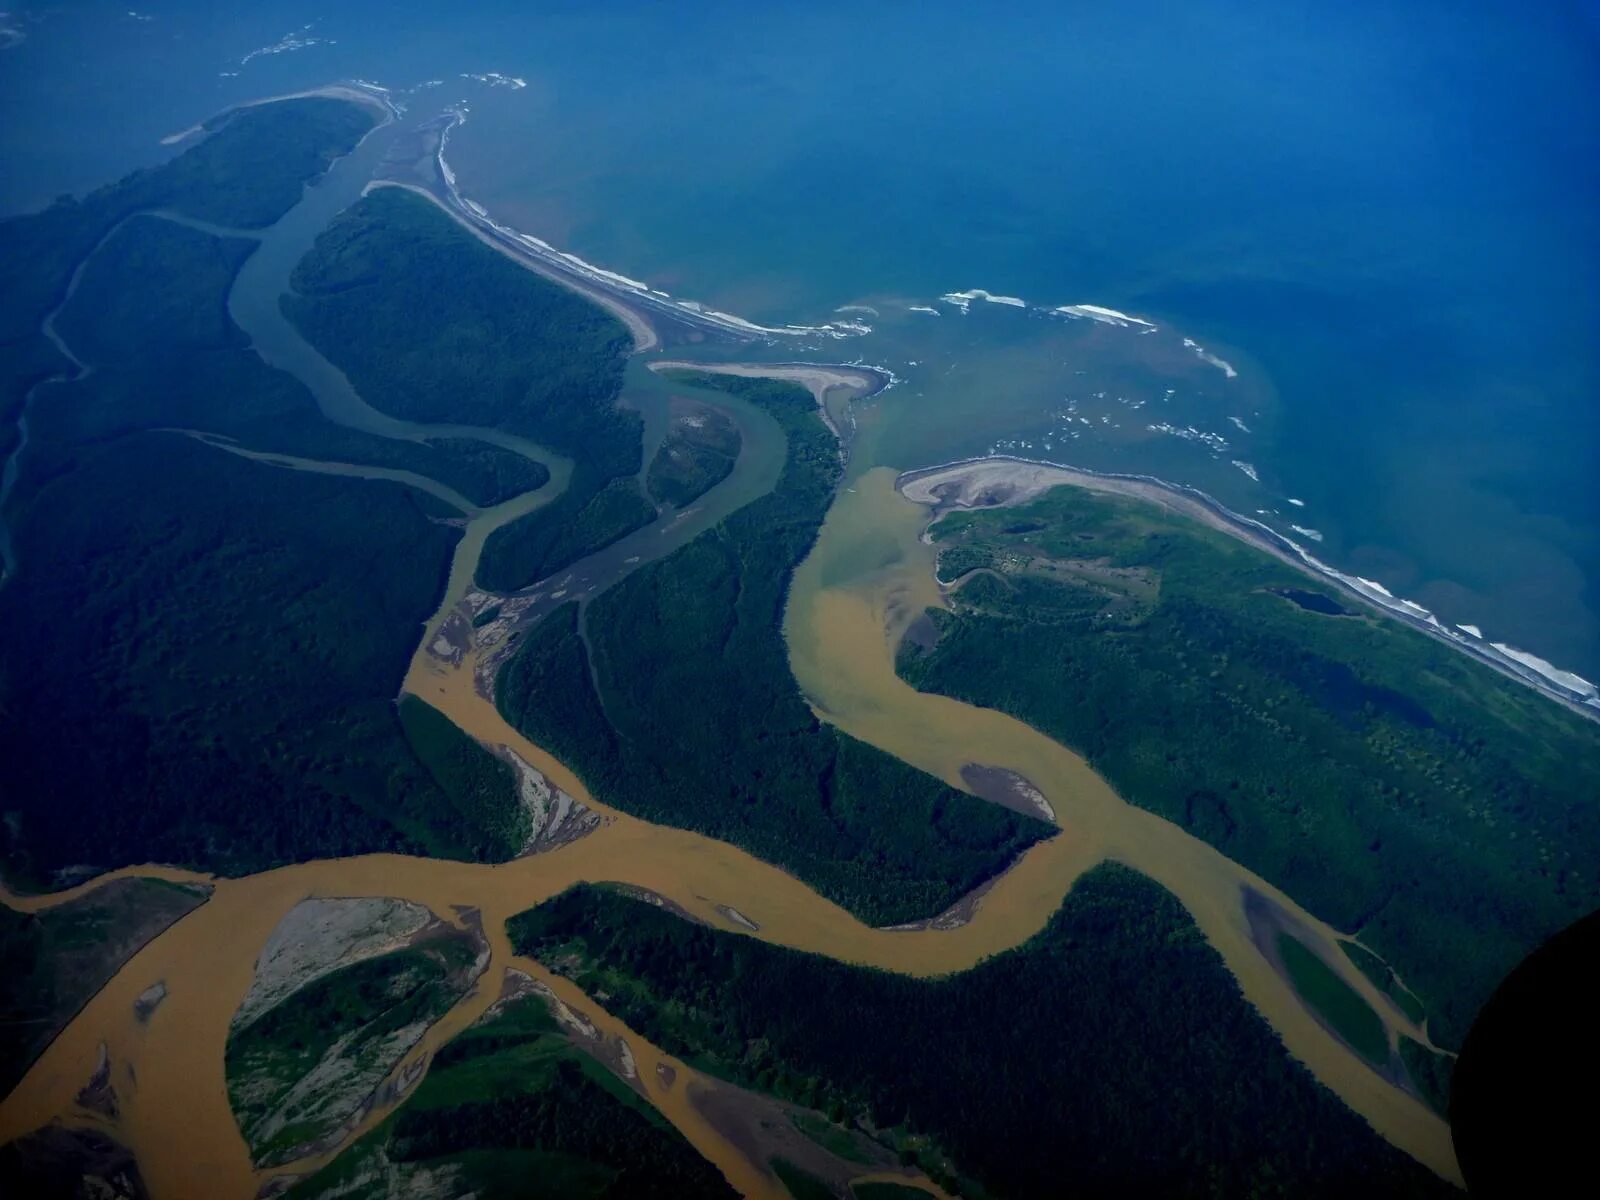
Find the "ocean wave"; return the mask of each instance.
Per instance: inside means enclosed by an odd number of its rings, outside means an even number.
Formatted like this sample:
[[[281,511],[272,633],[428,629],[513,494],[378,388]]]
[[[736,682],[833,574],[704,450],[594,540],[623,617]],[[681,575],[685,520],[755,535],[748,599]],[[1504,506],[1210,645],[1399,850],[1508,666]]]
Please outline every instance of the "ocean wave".
[[[919,313],[937,316],[942,315],[938,309],[930,306],[920,305],[913,305],[909,307],[909,311]]]
[[[1297,533],[1319,543],[1323,541],[1324,537],[1323,533],[1315,529],[1298,525],[1291,524],[1290,528]]]
[[[1286,502],[1293,506],[1301,508],[1305,507],[1305,503],[1302,499],[1291,497],[1286,497]]]
[[[250,51],[240,59],[238,64],[241,68],[258,57],[287,53],[325,44],[333,44],[333,39],[321,38],[309,35],[309,31],[313,28],[314,22],[306,24],[299,29],[286,34],[276,42]]]
[[[1059,306],[1050,311],[1075,319],[1087,319],[1101,323],[1127,328],[1138,326],[1154,332],[1158,327],[1154,323],[1110,308],[1093,304],[1082,303]]]
[[[1183,337],[1183,345],[1194,353],[1199,358],[1223,371],[1226,377],[1233,378],[1237,377],[1237,372],[1233,366],[1219,357],[1210,353],[1191,338]]]
[[[1473,624],[1460,624],[1453,628],[1445,627],[1430,610],[1411,600],[1398,597],[1378,581],[1345,574],[1317,559],[1291,540],[1283,539],[1308,565],[1390,612],[1420,624],[1451,643],[1499,666],[1525,682],[1591,709],[1600,709],[1600,692],[1593,683],[1573,672],[1557,667],[1541,657],[1505,644],[1484,642],[1481,629]]]
[[[1583,694],[1592,700],[1600,695],[1600,691],[1595,684],[1573,672],[1562,669],[1538,656],[1503,643],[1491,643],[1494,650],[1532,670],[1547,679],[1573,691]]]
[[[938,298],[943,302],[952,305],[964,313],[968,312],[973,301],[980,300],[990,303],[1019,308],[1028,308],[1027,303],[1020,298],[994,294],[980,288],[975,288],[964,291],[947,293]]]
[[[1168,422],[1147,424],[1146,429],[1152,432],[1163,433],[1181,440],[1197,442],[1206,446],[1215,453],[1225,453],[1229,448],[1229,442],[1219,434],[1200,430],[1193,426],[1178,427]]]
[[[1259,475],[1255,467],[1249,462],[1238,460],[1232,460],[1232,465],[1242,472],[1253,482],[1259,482]]]
[[[491,87],[501,87],[513,90],[521,90],[527,87],[527,81],[520,77],[509,76],[499,72],[492,71],[481,73],[461,73],[461,78],[481,83]]]
[[[1229,416],[1227,419],[1241,431],[1247,434],[1251,433],[1250,429],[1241,419],[1236,416]]]

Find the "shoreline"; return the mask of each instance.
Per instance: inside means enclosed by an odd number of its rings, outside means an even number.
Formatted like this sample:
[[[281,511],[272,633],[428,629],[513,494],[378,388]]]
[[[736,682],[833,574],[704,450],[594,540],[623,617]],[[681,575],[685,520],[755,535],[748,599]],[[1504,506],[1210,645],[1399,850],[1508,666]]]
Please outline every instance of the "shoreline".
[[[615,296],[557,268],[525,249],[487,231],[468,212],[464,212],[420,184],[387,179],[373,179],[363,187],[363,196],[379,188],[396,188],[418,195],[433,204],[481,242],[522,267],[560,286],[566,287],[603,308],[625,325],[634,344],[629,356],[645,353],[660,346],[660,335],[644,315]]]
[[[293,99],[319,97],[342,100],[378,109],[383,115],[386,123],[397,118],[398,112],[386,96],[356,84],[343,82],[262,97],[228,106],[202,121],[158,139],[158,144],[165,146],[177,145],[197,135],[211,131],[218,124],[240,111],[269,104]]]
[[[1381,586],[1344,573],[1315,558],[1301,546],[1261,522],[1233,511],[1201,490],[1148,475],[1100,471],[1008,455],[983,455],[901,472],[895,480],[896,490],[914,502],[932,506],[935,518],[952,507],[1000,507],[1016,504],[1063,484],[1143,499],[1196,520],[1265,552],[1373,610],[1398,621],[1488,665],[1507,678],[1543,694],[1578,715],[1600,723],[1600,695],[1571,688],[1493,644],[1450,629],[1421,607],[1390,594]],[[1034,472],[1034,478],[997,504],[959,503],[944,505],[932,490],[940,482],[971,482],[972,474],[987,469],[998,475],[1024,467]]]
[[[483,206],[462,195],[456,184],[456,176],[445,157],[449,134],[466,120],[463,112],[451,111],[444,115],[432,157],[437,183],[443,195],[434,197],[443,207],[496,244],[515,249],[526,261],[537,261],[547,269],[615,300],[704,331],[743,342],[814,336],[843,339],[871,333],[871,327],[857,321],[832,322],[819,325],[764,326],[732,314],[712,309],[696,301],[677,298],[645,283],[592,264],[541,239],[495,221]]]

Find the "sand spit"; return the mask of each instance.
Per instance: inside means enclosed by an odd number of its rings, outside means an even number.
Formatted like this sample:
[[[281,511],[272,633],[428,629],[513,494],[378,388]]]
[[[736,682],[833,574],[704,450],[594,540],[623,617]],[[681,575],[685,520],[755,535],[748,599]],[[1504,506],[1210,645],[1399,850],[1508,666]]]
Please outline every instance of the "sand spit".
[[[827,404],[828,394],[838,388],[851,389],[850,400],[861,399],[884,390],[894,380],[890,374],[874,367],[797,363],[789,364],[711,364],[681,360],[665,360],[649,363],[649,369],[657,372],[676,369],[753,378],[768,378],[795,382],[809,390],[818,403],[824,422],[842,445],[846,440]]]
[[[874,367],[838,366],[819,364],[712,364],[678,360],[664,360],[649,364],[651,371],[678,369],[755,378],[771,378],[796,382],[809,389],[820,404],[827,392],[836,387],[859,388],[862,396],[874,394],[888,385],[889,375]]]
[[[465,120],[465,111],[453,110],[442,114],[432,126],[434,137],[427,169],[408,181],[390,178],[381,182],[418,188],[490,244],[513,253],[526,264],[576,286],[598,302],[627,309],[636,321],[648,327],[645,312],[696,330],[702,339],[706,334],[742,343],[800,337],[850,338],[870,333],[872,327],[854,318],[817,325],[764,326],[691,300],[679,298],[636,279],[596,265],[536,237],[495,221],[483,206],[460,193],[455,174],[444,157],[449,134]],[[636,336],[636,353],[656,345],[653,332],[648,339]]]
[[[393,104],[381,93],[363,85],[350,82],[332,84],[310,89],[272,95],[240,103],[224,110],[203,121],[160,138],[158,143],[165,146],[175,145],[214,129],[218,124],[235,113],[251,108],[294,99],[309,98],[331,98],[355,103],[378,110],[384,118],[383,124],[397,115]]]

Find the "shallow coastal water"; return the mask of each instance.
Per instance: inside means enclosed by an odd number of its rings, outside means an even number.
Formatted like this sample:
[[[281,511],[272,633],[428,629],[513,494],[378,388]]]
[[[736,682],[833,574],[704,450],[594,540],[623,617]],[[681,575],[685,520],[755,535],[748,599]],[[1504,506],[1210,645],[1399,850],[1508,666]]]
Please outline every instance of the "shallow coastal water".
[[[1395,9],[1205,3],[1047,11],[1031,7],[809,5],[755,22],[746,9],[714,3],[688,13],[623,2],[538,13],[494,4],[465,15],[408,0],[347,5],[336,14],[293,0],[223,14],[188,0],[145,12],[105,5],[7,16],[6,99],[30,113],[0,140],[0,208],[29,207],[173,151],[158,140],[233,102],[349,76],[385,84],[418,116],[468,108],[450,152],[464,191],[499,219],[628,276],[757,321],[819,323],[852,303],[878,308],[874,338],[834,345],[831,358],[883,361],[907,381],[885,400],[885,461],[906,469],[1016,440],[1069,464],[1143,471],[1196,485],[1299,536],[1336,566],[1592,679],[1600,677],[1600,484],[1591,466],[1600,437],[1596,210],[1600,81],[1591,16],[1554,5],[1532,14],[1508,1]],[[1122,408],[1122,431],[1061,425],[1078,369],[1021,314],[978,303],[966,319],[938,297],[977,287],[1042,308],[1097,302],[1160,323],[1237,367],[1259,420],[1208,394],[1179,416]],[[1123,370],[1106,390],[1134,404],[1138,380]],[[936,333],[890,329],[912,309]],[[1237,386],[1214,371],[1207,393]],[[962,360],[948,378],[939,350]]]

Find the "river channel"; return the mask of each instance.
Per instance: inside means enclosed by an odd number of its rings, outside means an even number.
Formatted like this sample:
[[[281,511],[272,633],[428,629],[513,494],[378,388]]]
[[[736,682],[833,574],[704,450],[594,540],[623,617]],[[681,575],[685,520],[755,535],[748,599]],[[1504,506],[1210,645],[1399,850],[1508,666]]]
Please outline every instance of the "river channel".
[[[732,930],[724,905],[747,916],[767,941],[922,977],[960,971],[1039,932],[1081,873],[1108,858],[1134,867],[1176,894],[1290,1052],[1387,1139],[1448,1179],[1459,1180],[1447,1125],[1410,1094],[1380,1076],[1314,1018],[1253,943],[1243,901],[1247,889],[1265,897],[1321,942],[1323,956],[1398,1034],[1428,1041],[1335,948],[1341,936],[1267,883],[1170,823],[1127,804],[1075,754],[1011,717],[910,689],[893,672],[894,648],[907,623],[926,607],[943,604],[922,534],[930,512],[898,494],[889,468],[854,462],[815,547],[794,578],[785,623],[795,677],[821,718],[961,788],[961,768],[976,763],[1015,771],[1044,793],[1056,815],[1061,834],[1033,848],[985,894],[970,922],[950,930],[872,930],[783,872],[723,842],[641,821],[596,802],[568,769],[508,726],[479,688],[475,645],[446,660],[429,649],[466,598],[484,541],[493,530],[561,494],[571,463],[532,442],[493,430],[395,421],[359,395],[345,376],[302,338],[279,309],[293,268],[329,220],[361,194],[395,132],[393,122],[375,131],[268,231],[238,276],[228,307],[264,359],[306,383],[330,420],[394,439],[475,438],[527,455],[552,473],[545,486],[487,509],[452,500],[466,518],[441,606],[428,626],[404,684],[489,748],[509,748],[603,818],[597,830],[565,846],[496,867],[383,855],[313,862],[216,883],[211,899],[144,947],[79,1014],[0,1106],[0,1144],[56,1120],[104,1128],[132,1149],[154,1197],[251,1197],[269,1178],[253,1168],[229,1106],[223,1067],[228,1024],[250,984],[257,953],[288,909],[310,896],[392,896],[422,904],[448,919],[459,909],[477,910],[494,955],[481,985],[429,1032],[396,1072],[448,1041],[492,1004],[507,965],[526,970],[631,1048],[646,1097],[746,1195],[787,1195],[763,1164],[753,1163],[690,1103],[697,1073],[624,1028],[570,984],[511,954],[504,920],[578,882],[622,882],[653,891],[713,926]],[[687,513],[673,513],[565,572],[585,597],[682,543],[774,484],[783,444],[770,418],[719,393],[696,393],[734,416],[746,441],[735,472]],[[94,1070],[105,1045],[121,1109],[114,1126],[74,1105],[75,1096]],[[667,389],[634,362],[623,400],[646,410],[663,402]],[[169,994],[146,1023],[133,1015],[138,994],[161,980]],[[267,456],[279,466],[373,475],[360,468]],[[69,892],[6,902],[24,910],[49,907],[104,881]],[[191,873],[138,866],[116,874],[196,879]],[[334,1153],[275,1172],[314,1169]]]

